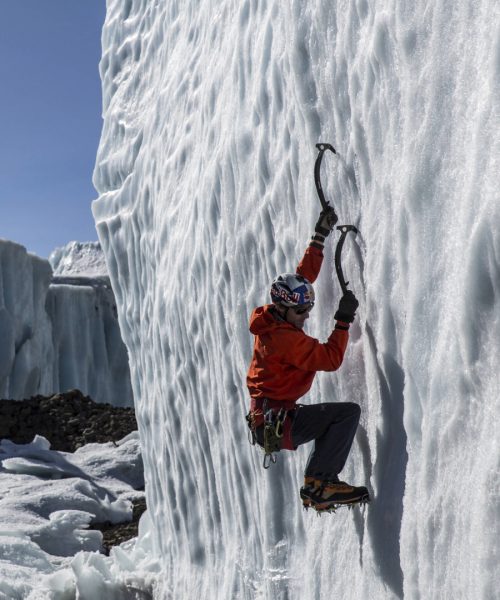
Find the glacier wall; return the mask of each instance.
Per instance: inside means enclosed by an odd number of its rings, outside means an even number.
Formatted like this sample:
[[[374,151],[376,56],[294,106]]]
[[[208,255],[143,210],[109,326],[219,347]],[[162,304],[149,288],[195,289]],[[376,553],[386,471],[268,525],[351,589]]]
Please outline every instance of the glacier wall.
[[[160,598],[347,598],[494,598],[499,536],[499,349],[500,247],[498,185],[499,137],[494,118],[498,113],[500,68],[496,2],[359,0],[332,3],[325,0],[157,2],[108,0],[101,65],[104,105],[104,126],[93,178],[100,195],[92,207],[116,297],[121,330],[130,354],[132,382],[143,447],[153,552],[164,564]],[[318,518],[301,510],[298,494],[308,450],[281,454],[277,465],[264,472],[259,452],[248,445],[244,417],[248,404],[244,382],[253,342],[246,326],[252,307],[268,302],[268,284],[277,273],[294,269],[306,245],[319,210],[313,182],[314,143],[332,141],[340,155],[324,159],[324,185],[343,222],[356,224],[361,233],[345,250],[345,268],[361,306],[343,367],[336,374],[319,374],[308,401],[348,400],[360,403],[363,417],[344,476],[347,481],[368,486],[374,499],[367,509]],[[333,274],[333,242],[329,242],[322,274],[317,283],[318,303],[308,324],[310,334],[325,340],[331,328],[340,290]]]
[[[0,239],[0,337],[2,341],[0,351],[0,397],[20,400],[39,394],[50,394],[77,388],[97,401],[123,406],[131,406],[133,402],[127,351],[120,334],[114,297],[107,276],[95,276],[87,269],[87,277],[69,276],[68,263],[56,279],[48,261],[27,252],[22,245]],[[59,259],[67,258],[67,253],[60,248]]]
[[[52,270],[48,261],[28,253],[23,246],[0,239],[0,398],[24,399],[39,392],[51,391],[52,379],[51,365],[55,362],[51,340],[52,328],[49,317],[45,309],[45,299],[52,275]]]

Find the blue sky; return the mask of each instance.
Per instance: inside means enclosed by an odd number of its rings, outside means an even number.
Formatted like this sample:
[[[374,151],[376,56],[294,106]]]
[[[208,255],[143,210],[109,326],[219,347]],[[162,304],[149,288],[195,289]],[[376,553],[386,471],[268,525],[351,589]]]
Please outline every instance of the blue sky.
[[[101,112],[101,91],[98,67],[101,51],[100,37],[105,15],[105,0],[0,0],[0,238],[16,241],[40,256],[47,257],[53,249],[74,240],[85,241],[97,239],[90,203],[98,196],[92,184],[92,174],[102,125]]]

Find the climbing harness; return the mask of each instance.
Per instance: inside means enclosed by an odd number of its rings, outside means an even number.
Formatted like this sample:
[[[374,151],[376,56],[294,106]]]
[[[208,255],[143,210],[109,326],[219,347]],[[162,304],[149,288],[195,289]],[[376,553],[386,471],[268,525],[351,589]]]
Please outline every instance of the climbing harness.
[[[356,235],[358,231],[356,227],[352,225],[343,225],[336,228],[341,231],[341,236],[337,244],[335,252],[335,266],[337,275],[343,294],[345,294],[348,290],[348,286],[349,282],[345,280],[342,268],[341,261],[341,255],[344,242],[346,237],[349,232],[352,232]]]
[[[284,424],[287,417],[288,411],[282,408],[277,411],[267,407],[267,400],[264,399],[263,410],[251,411],[245,416],[250,430],[249,437],[249,441],[251,445],[257,444],[262,447],[264,454],[263,465],[264,469],[268,469],[270,465],[276,463],[277,459],[276,453],[282,449],[284,430]],[[263,444],[259,443],[256,432],[256,423],[258,418],[263,416]]]

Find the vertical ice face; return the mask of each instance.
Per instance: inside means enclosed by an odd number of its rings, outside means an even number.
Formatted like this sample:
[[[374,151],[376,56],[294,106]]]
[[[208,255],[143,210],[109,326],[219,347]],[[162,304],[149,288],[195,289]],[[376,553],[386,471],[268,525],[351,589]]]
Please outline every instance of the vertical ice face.
[[[165,565],[165,596],[217,598],[321,597],[329,590],[342,590],[342,598],[494,597],[493,560],[498,549],[498,451],[499,383],[497,372],[500,323],[496,308],[500,286],[497,183],[499,142],[494,120],[500,75],[493,2],[340,2],[184,2],[109,1],[103,40],[104,127],[94,176],[101,197],[92,206],[117,300],[121,328],[130,353],[132,377],[144,449],[155,549]],[[324,185],[342,220],[360,227],[358,241],[345,248],[345,269],[361,305],[343,368],[334,375],[320,374],[308,401],[355,400],[362,406],[362,420],[344,478],[368,485],[375,500],[366,511],[319,519],[301,512],[298,496],[306,450],[280,455],[278,465],[264,473],[258,453],[247,446],[244,420],[247,404],[244,379],[252,347],[246,321],[252,308],[268,301],[268,284],[277,272],[293,270],[306,244],[319,209],[313,186],[314,143],[333,141],[340,156],[325,160]],[[317,285],[318,303],[308,325],[310,334],[326,339],[340,294],[332,270],[332,241]]]
[[[52,383],[52,375],[50,367],[54,361],[51,339],[52,327],[45,309],[45,301],[52,273],[48,262],[26,252],[25,247],[0,239],[0,398],[25,398],[40,392],[48,392]]]
[[[128,407],[133,403],[127,352],[120,335],[114,297],[107,275],[103,274],[98,252],[92,251],[93,260],[82,261],[67,260],[71,252],[59,249],[58,258],[66,265],[59,264],[59,276],[55,279],[49,262],[27,252],[23,246],[0,239],[0,383],[0,398],[23,399],[38,394],[50,394],[77,388],[97,401]],[[84,247],[80,243],[80,257]],[[83,270],[79,272],[76,261]]]
[[[121,337],[117,319],[116,303],[110,284],[103,253],[98,242],[71,242],[64,247],[56,249],[49,258],[55,273],[47,297],[46,307],[53,324],[53,344],[56,359],[54,363],[54,381],[58,382],[58,389],[78,388],[85,391],[98,401],[111,403],[117,406],[131,406],[133,402],[127,351]]]
[[[92,284],[87,282],[80,284],[74,279],[72,284],[52,284],[49,288],[46,300],[46,309],[52,324],[52,343],[54,356],[53,371],[53,390],[66,390],[76,388],[91,396],[95,401],[106,402],[118,406],[131,406],[133,402],[127,352],[121,337],[116,315],[116,307],[113,293],[109,286],[97,281]]]

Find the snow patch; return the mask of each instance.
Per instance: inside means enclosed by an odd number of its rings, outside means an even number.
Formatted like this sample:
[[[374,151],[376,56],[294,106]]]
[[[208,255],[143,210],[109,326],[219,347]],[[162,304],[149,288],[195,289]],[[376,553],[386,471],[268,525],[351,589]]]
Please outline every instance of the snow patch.
[[[93,277],[103,277],[107,276],[107,272],[104,255],[99,242],[79,242],[73,241],[63,247],[57,248],[51,253],[48,259],[52,267],[54,276],[77,276],[90,278]]]
[[[155,578],[154,562],[148,552],[148,571],[144,567],[146,551],[133,540],[126,543],[127,554],[118,548],[113,549],[109,558],[97,553],[101,549],[102,532],[88,528],[91,523],[110,521],[114,523],[130,520],[132,515],[132,500],[142,497],[143,473],[138,433],[134,432],[116,444],[88,444],[72,454],[52,451],[47,440],[37,435],[31,444],[16,444],[4,439],[0,444],[0,597],[58,600],[75,596],[77,589],[82,598],[105,600],[109,598],[145,598],[145,590],[152,588]]]

